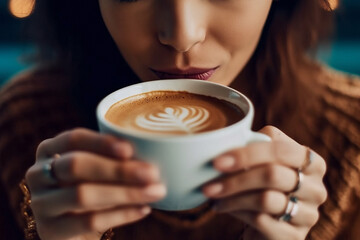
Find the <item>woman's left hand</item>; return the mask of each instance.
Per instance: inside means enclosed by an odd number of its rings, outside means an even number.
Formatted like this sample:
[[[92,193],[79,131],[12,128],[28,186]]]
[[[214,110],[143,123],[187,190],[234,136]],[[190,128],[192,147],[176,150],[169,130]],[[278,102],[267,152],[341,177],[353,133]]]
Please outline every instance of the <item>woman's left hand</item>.
[[[317,221],[319,217],[318,207],[326,200],[327,192],[323,182],[326,166],[324,159],[304,146],[300,145],[273,126],[268,126],[259,131],[268,135],[272,138],[272,142],[261,142],[253,143],[226,153],[216,158],[213,163],[216,169],[224,173],[222,177],[205,185],[203,189],[204,194],[215,200],[215,210],[220,213],[228,213],[241,220],[249,226],[244,233],[244,239],[292,240],[305,239],[311,228]]]

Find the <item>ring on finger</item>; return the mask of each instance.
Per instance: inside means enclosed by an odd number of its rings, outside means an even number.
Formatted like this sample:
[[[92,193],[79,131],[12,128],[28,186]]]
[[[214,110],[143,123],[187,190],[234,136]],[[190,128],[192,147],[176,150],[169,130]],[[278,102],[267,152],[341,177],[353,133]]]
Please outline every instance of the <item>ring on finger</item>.
[[[298,213],[299,206],[298,205],[298,199],[294,196],[290,196],[286,207],[285,213],[281,216],[280,216],[279,220],[281,221],[288,222]]]
[[[302,170],[306,169],[314,160],[314,158],[315,156],[313,151],[308,147],[306,147],[306,152],[305,159],[303,165],[299,168]]]
[[[58,182],[58,180],[56,176],[54,167],[55,165],[55,161],[61,157],[60,154],[54,154],[52,158],[44,163],[42,167],[42,171],[45,176],[53,182]]]
[[[296,184],[295,187],[288,193],[293,193],[299,190],[302,184],[304,177],[304,175],[300,169],[298,169],[296,170],[297,176]]]

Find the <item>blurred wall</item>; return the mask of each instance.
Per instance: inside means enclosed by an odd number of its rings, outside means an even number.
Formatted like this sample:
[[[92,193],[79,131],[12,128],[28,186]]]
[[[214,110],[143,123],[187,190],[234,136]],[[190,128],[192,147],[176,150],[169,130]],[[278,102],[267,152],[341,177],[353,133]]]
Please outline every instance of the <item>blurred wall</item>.
[[[8,0],[0,0],[0,85],[17,72],[29,66],[22,60],[22,56],[26,53],[31,50],[31,45],[26,39],[25,34],[25,28],[24,24],[26,21],[26,19],[20,19],[13,17],[10,13],[8,9]]]
[[[319,59],[325,62],[329,65],[336,69],[355,74],[360,75],[360,5],[360,0],[341,0],[339,7],[336,11],[336,20],[335,33],[333,41],[331,45],[321,47],[319,53]]]

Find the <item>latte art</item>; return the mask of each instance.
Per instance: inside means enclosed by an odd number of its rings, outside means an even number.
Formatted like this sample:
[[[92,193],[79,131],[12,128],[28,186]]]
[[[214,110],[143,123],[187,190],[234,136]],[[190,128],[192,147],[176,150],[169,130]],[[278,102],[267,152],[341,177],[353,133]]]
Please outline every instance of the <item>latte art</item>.
[[[151,131],[168,132],[170,131],[175,132],[182,131],[189,134],[195,133],[200,131],[205,128],[210,124],[209,119],[210,114],[209,111],[202,107],[196,106],[175,106],[173,107],[167,107],[162,111],[154,113],[150,113],[147,115],[141,115],[136,118],[136,124],[141,128]]]
[[[183,135],[200,133],[223,128],[241,120],[244,116],[242,110],[232,103],[209,96],[178,91],[155,91],[137,95],[121,100],[110,107],[105,116],[107,120],[116,125],[127,130],[145,134],[170,135]]]

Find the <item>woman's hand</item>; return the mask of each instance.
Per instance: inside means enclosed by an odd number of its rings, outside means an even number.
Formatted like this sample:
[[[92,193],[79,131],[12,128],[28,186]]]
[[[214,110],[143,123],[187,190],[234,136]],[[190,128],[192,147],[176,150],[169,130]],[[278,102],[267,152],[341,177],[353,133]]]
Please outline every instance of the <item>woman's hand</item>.
[[[203,193],[209,197],[215,199],[215,210],[220,213],[228,213],[241,220],[249,226],[244,232],[244,239],[295,240],[305,239],[310,229],[317,221],[319,217],[318,207],[326,200],[327,193],[322,180],[326,170],[325,161],[318,155],[314,153],[309,154],[308,148],[300,145],[280,131],[274,127],[268,126],[260,131],[272,137],[272,142],[261,142],[249,144],[248,146],[233,150],[215,159],[213,163],[215,168],[224,173],[223,177],[204,186]],[[285,222],[279,218],[288,212]],[[290,202],[290,198],[297,200],[296,203]],[[297,170],[301,170],[300,176]],[[298,187],[299,177],[301,181]]]
[[[108,229],[113,227],[127,224],[143,218],[151,211],[147,204],[159,200],[165,196],[165,186],[159,181],[160,177],[159,170],[154,166],[147,163],[134,160],[132,146],[128,143],[115,138],[84,129],[76,129],[61,134],[51,139],[46,140],[39,145],[35,164],[27,171],[26,178],[31,194],[31,207],[35,217],[38,233],[43,240],[54,240],[97,239]]]

